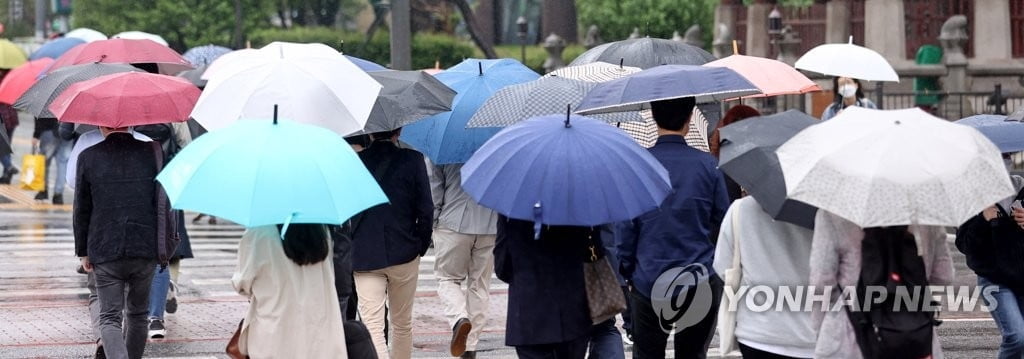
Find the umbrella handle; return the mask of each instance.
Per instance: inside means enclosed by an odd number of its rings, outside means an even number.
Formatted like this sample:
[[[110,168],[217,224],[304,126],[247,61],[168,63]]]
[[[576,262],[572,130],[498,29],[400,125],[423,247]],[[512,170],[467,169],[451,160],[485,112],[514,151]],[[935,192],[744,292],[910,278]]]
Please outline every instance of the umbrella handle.
[[[535,240],[539,240],[542,227],[541,218],[542,210],[542,206],[539,201],[534,204],[533,216],[534,214],[534,226]]]
[[[566,117],[564,124],[565,128],[570,128],[572,127],[570,122],[571,112],[571,104],[567,104],[567,108]]]

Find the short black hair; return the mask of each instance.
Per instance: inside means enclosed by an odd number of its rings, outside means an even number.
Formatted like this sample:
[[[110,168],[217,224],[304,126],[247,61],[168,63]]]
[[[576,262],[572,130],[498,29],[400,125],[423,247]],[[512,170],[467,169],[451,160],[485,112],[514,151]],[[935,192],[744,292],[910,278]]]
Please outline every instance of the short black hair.
[[[329,251],[327,226],[320,224],[311,224],[302,223],[298,224],[290,224],[286,232],[282,241],[282,245],[286,256],[299,266],[318,263],[326,259]],[[282,231],[283,225],[277,224],[278,230]]]
[[[356,135],[345,138],[346,142],[351,145],[359,145],[365,148],[370,145],[372,141],[369,134],[361,134],[360,135]]]
[[[377,132],[369,134],[373,140],[387,140],[392,138],[400,133],[401,129],[400,128],[394,130]]]
[[[680,98],[656,101],[650,103],[653,117],[658,127],[670,131],[680,131],[687,126],[696,103],[694,97]]]

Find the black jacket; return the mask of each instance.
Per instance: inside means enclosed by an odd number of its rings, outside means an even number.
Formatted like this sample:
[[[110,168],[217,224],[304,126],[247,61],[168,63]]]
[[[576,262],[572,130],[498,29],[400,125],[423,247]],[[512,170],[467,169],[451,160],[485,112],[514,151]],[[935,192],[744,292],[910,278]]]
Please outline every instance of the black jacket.
[[[540,345],[568,342],[588,335],[592,325],[586,296],[583,264],[592,237],[599,241],[600,232],[598,228],[553,226],[544,226],[539,240],[534,237],[534,222],[510,219],[504,216],[498,216],[496,245],[494,249],[495,271],[499,279],[509,284],[505,341],[508,346]]]
[[[73,219],[76,256],[89,256],[91,263],[101,263],[130,258],[157,259],[155,193],[156,160],[151,143],[136,141],[130,134],[114,133],[105,140],[83,151],[78,158]]]
[[[955,243],[959,251],[965,254],[967,266],[978,275],[1004,287],[1008,287],[1018,293],[1024,292],[1024,232],[1014,221],[1008,210],[999,209],[1004,214],[991,222],[985,220],[981,214],[973,217],[958,228]]]
[[[353,270],[359,271],[375,270],[406,263],[426,253],[431,243],[433,216],[433,205],[428,177],[423,155],[417,151],[399,148],[390,141],[377,141],[359,154],[365,165],[377,180],[390,202],[369,209],[352,219],[353,227]]]

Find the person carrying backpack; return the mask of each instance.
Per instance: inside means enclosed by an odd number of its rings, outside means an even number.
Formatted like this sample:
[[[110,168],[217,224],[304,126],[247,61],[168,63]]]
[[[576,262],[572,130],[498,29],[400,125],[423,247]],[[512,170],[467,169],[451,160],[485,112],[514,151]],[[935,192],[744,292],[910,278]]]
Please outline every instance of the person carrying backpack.
[[[818,333],[814,358],[926,358],[943,358],[938,338],[934,333],[935,317],[920,307],[893,311],[892,300],[895,294],[890,292],[886,301],[870,306],[870,310],[864,311],[848,308],[831,310],[837,301],[844,300],[843,288],[857,288],[858,297],[862,296],[865,286],[885,286],[887,291],[893,291],[900,287],[911,289],[920,286],[950,284],[954,276],[952,262],[943,228],[931,226],[904,226],[862,229],[853,223],[826,211],[820,209],[816,217],[810,260],[810,284],[818,294],[828,294],[828,302],[823,309],[819,302],[812,311],[812,324]],[[864,335],[868,329],[879,334],[872,336]],[[864,352],[862,348],[876,349],[877,353]],[[883,350],[892,347],[902,348],[896,352]],[[822,293],[827,287],[832,293]],[[894,324],[901,329],[892,330]]]

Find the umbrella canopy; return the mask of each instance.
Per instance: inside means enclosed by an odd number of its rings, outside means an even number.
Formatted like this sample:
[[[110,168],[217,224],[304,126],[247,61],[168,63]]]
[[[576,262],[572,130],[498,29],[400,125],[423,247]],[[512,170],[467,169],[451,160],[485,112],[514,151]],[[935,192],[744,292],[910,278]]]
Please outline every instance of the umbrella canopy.
[[[526,120],[505,129],[480,148],[461,170],[463,189],[480,204],[509,217],[550,225],[593,226],[635,218],[658,207],[671,191],[668,172],[652,155],[619,130],[605,123],[577,115],[568,116],[563,114],[543,116]]]
[[[322,44],[305,44],[275,43],[254,52],[250,51],[239,57],[227,57],[242,51],[233,52],[215,61],[203,75],[209,80],[191,115],[207,130],[216,131],[242,118],[270,118],[277,104],[282,117],[297,122],[325,127],[343,136],[363,129],[381,88],[380,84],[336,51]],[[213,71],[219,63],[219,70]]]
[[[370,61],[352,56],[346,55],[344,56],[361,69],[367,72],[379,71],[383,71],[388,70],[386,67]]]
[[[207,80],[216,73],[224,71],[224,70],[232,67],[231,63],[242,58],[259,54],[258,49],[247,48],[245,49],[236,50],[220,56],[208,65],[206,69],[202,74],[201,78]]]
[[[1008,153],[1024,151],[1024,123],[1019,120],[1011,120],[1008,116],[983,114],[972,116],[956,121],[955,123],[972,127],[978,130],[997,146],[1001,153]]]
[[[893,68],[883,56],[873,50],[853,44],[852,36],[847,44],[823,44],[811,49],[798,59],[794,66],[799,69],[821,73],[827,75],[873,81],[884,81],[899,82],[899,77]]]
[[[201,46],[194,47],[186,51],[182,56],[194,67],[199,67],[208,65],[221,56],[233,51],[229,48],[210,44]]]
[[[125,72],[101,76],[93,79],[72,84],[52,102],[49,108],[60,121],[116,128],[152,124],[187,121],[189,113],[199,96],[200,90],[188,81],[170,76],[137,72]]]
[[[345,141],[329,130],[283,120],[275,124],[270,119],[239,121],[224,129],[203,135],[179,152],[157,177],[167,193],[174,208],[192,210],[224,218],[248,227],[287,223],[316,223],[341,224],[352,216],[370,207],[387,202],[387,198],[356,154]]]
[[[62,37],[46,43],[32,53],[29,57],[30,60],[35,60],[43,58],[47,58],[56,59],[72,48],[85,43],[87,41],[74,37]]]
[[[196,86],[202,89],[206,87],[208,81],[202,78],[202,74],[205,72],[209,65],[203,65],[195,69],[183,71],[175,75],[191,82]]]
[[[188,62],[172,49],[149,40],[127,39],[111,39],[92,42],[73,48],[58,58],[48,71],[52,72],[60,68],[73,65],[89,63],[125,63],[129,64],[156,63],[161,74],[173,74],[193,68]]]
[[[6,39],[0,39],[0,69],[13,69],[28,61],[23,50],[13,43]]]
[[[538,116],[563,112],[578,105],[585,95],[599,84],[553,76],[546,76],[537,80],[509,86],[498,91],[483,104],[468,122],[467,127],[506,127],[521,121]],[[621,122],[644,121],[639,112],[616,112],[594,116],[595,119],[613,123]]]
[[[613,42],[597,46],[585,52],[575,59],[569,66],[581,65],[596,62],[603,62],[647,69],[667,64],[690,65],[700,65],[715,60],[714,56],[703,49],[677,41],[653,38],[639,38]]]
[[[583,81],[600,83],[618,79],[641,71],[642,68],[618,65],[598,61],[585,64],[564,67],[546,74],[545,76],[553,76]]]
[[[704,64],[704,66],[715,67],[725,67],[734,70],[755,85],[763,93],[747,96],[748,97],[763,97],[794,94],[799,94],[822,90],[819,86],[788,64],[775,60],[753,56],[746,56],[736,54]]]
[[[110,39],[120,39],[143,40],[149,40],[164,46],[168,46],[168,43],[162,36],[154,34],[141,31],[126,31],[111,36]]]
[[[805,128],[817,123],[817,119],[797,110],[790,110],[782,113],[748,119],[720,128],[720,135],[722,139],[720,162],[719,168],[744,188],[773,218],[813,229],[816,208],[799,201],[787,199],[785,180],[775,151],[781,145]]]
[[[64,92],[72,84],[111,74],[126,72],[142,72],[142,70],[126,64],[115,64],[90,63],[66,67],[55,71],[44,77],[34,84],[21,96],[14,103],[14,108],[30,113],[33,117],[46,118],[57,118],[48,108],[58,96]]]
[[[450,111],[452,102],[457,93],[453,90],[432,76],[420,71],[375,71],[368,74],[383,86],[379,96],[374,105],[363,131],[369,133],[388,131],[400,128],[414,122],[439,113]]]
[[[664,65],[636,73],[617,80],[608,81],[599,85],[586,96],[576,110],[582,114],[590,114],[625,111],[638,111],[650,108],[650,102],[654,101],[690,97],[695,97],[698,104],[760,93],[757,87],[734,71],[726,68],[683,65]]]
[[[998,149],[977,130],[937,118],[917,108],[889,111],[850,107],[831,120],[808,128],[795,136],[777,150],[784,175],[789,198],[801,201],[840,216],[862,227],[873,227],[917,224],[943,226],[958,226],[987,207],[1015,193]]]
[[[87,42],[91,42],[103,40],[107,40],[108,38],[106,35],[98,31],[88,28],[76,28],[66,33],[63,37],[73,38],[77,38],[83,40]]]
[[[485,142],[499,130],[492,128],[467,129],[466,126],[471,117],[492,94],[504,87],[537,79],[539,75],[515,60],[507,59],[490,60],[468,59],[434,77],[457,92],[450,112],[442,113],[404,127],[401,139],[429,157],[434,163],[440,165],[444,164],[463,163]]]
[[[44,58],[28,62],[10,71],[0,83],[0,103],[10,104],[14,104],[18,98],[28,90],[37,80],[37,74],[55,61],[49,58]]]

